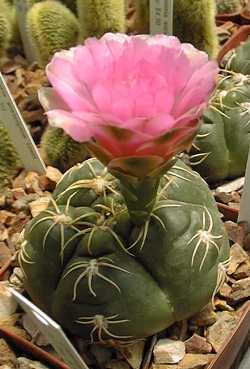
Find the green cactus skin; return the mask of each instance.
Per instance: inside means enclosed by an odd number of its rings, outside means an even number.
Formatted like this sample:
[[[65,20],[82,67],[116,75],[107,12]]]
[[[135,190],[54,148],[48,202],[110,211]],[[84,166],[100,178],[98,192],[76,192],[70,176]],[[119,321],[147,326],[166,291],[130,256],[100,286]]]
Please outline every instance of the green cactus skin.
[[[223,282],[229,253],[229,245],[216,205],[207,185],[200,176],[179,161],[162,178],[156,203],[148,220],[139,227],[133,224],[119,189],[119,181],[112,176],[101,163],[94,159],[90,159],[66,172],[53,194],[53,200],[47,210],[39,214],[26,228],[19,256],[19,261],[25,276],[25,283],[27,290],[35,302],[61,324],[67,330],[87,340],[124,339],[132,339],[146,337],[167,327],[176,321],[187,318],[205,306]]]
[[[219,47],[215,21],[215,15],[216,11],[215,0],[174,0],[174,35],[178,37],[183,42],[187,42],[192,44],[198,49],[206,51],[211,58],[215,58],[217,55]]]
[[[4,54],[5,51],[8,47],[10,43],[13,34],[12,19],[11,15],[12,11],[10,4],[8,2],[4,0],[0,0],[0,56]]]
[[[240,12],[242,8],[242,0],[216,0],[217,6],[217,13],[220,14],[227,14]]]
[[[48,0],[40,3],[34,4],[27,14],[27,27],[32,39],[32,43],[36,51],[38,63],[42,66],[46,65],[50,60],[56,51],[59,51],[63,49],[67,49],[74,45],[78,42],[79,34],[79,25],[77,20],[73,13],[68,8],[56,1]]]
[[[8,134],[4,125],[0,122],[0,190],[3,190],[9,183],[11,179],[11,178],[17,171],[20,167],[20,162],[17,154],[13,146],[10,141]]]
[[[78,12],[81,30],[81,36],[83,40],[89,37],[95,37],[99,38],[104,34],[108,32],[112,32],[114,33],[121,32],[121,33],[125,32],[125,7],[124,0],[78,0],[77,3]]]
[[[247,75],[250,75],[250,37],[249,37],[246,42],[245,42],[235,49],[229,59],[226,65],[226,69],[229,70]]]
[[[250,77],[240,74],[233,74],[225,76],[219,84],[215,95],[208,110],[204,114],[200,130],[193,143],[190,159],[193,169],[197,170],[208,182],[215,182],[225,179],[230,179],[244,175],[247,161],[250,143]]]
[[[42,138],[41,145],[41,153],[46,163],[59,169],[64,172],[73,166],[85,160],[88,154],[84,145],[75,141],[69,136],[63,132],[63,129],[51,127],[47,129]]]

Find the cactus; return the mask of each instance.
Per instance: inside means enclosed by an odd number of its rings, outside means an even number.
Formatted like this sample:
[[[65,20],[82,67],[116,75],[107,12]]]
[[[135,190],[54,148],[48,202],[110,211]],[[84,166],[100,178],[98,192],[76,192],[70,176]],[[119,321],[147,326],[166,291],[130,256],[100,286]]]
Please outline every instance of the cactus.
[[[199,133],[194,140],[190,158],[191,165],[209,182],[215,182],[220,180],[233,178],[244,175],[247,161],[250,143],[250,77],[237,73],[230,73],[222,78],[218,85],[216,93],[208,109],[203,116],[201,128]]]
[[[60,128],[49,127],[42,137],[41,146],[41,153],[46,163],[53,166],[59,168],[63,172],[64,172],[76,164],[83,161],[87,156],[86,146],[75,141],[69,136]]]
[[[4,54],[4,52],[8,47],[10,43],[11,39],[13,35],[13,27],[11,13],[12,15],[12,10],[10,5],[7,1],[3,0],[0,0],[0,55]]]
[[[183,42],[191,43],[196,47],[207,52],[210,57],[216,57],[217,55],[219,44],[216,30],[215,17],[216,8],[215,5],[215,0],[174,0],[174,35],[178,37]],[[132,32],[134,31],[138,33],[149,33],[149,0],[127,0],[127,6],[133,7],[136,15],[131,18],[127,19],[127,29]]]
[[[125,32],[125,9],[124,0],[89,0],[81,1],[83,0],[78,0],[77,3],[78,12],[81,30],[81,36],[84,40],[88,37],[96,36],[97,38],[108,32]]]
[[[229,58],[226,64],[226,68],[227,70],[231,70],[235,72],[240,73],[247,75],[249,75],[250,73],[250,38],[248,38],[247,41],[242,44],[232,51],[232,53]]]
[[[242,8],[242,0],[216,0],[217,9],[217,13],[220,14],[227,14],[240,12]]]
[[[27,27],[32,39],[32,43],[34,46],[39,64],[43,66],[47,64],[55,52],[59,50],[69,48],[77,43],[79,35],[79,27],[77,19],[71,11],[59,2],[48,0],[40,3],[34,4],[27,14]]]
[[[20,166],[20,162],[18,158],[18,156],[13,146],[10,141],[9,137],[4,125],[0,122],[0,191],[8,185],[10,181],[12,176],[16,173]]]
[[[112,176],[101,163],[94,159],[90,159],[68,170],[58,184],[49,207],[32,220],[26,229],[19,256],[19,261],[25,276],[25,285],[33,300],[52,316],[69,331],[88,340],[122,339],[127,340],[148,336],[167,327],[176,321],[187,318],[205,306],[224,281],[229,249],[228,243],[216,205],[207,185],[200,177],[179,160],[162,178],[155,205],[148,219],[139,226],[134,223],[121,194],[122,182]],[[150,184],[146,179],[141,195],[147,197]],[[127,192],[126,204],[129,197],[134,201],[133,195]]]

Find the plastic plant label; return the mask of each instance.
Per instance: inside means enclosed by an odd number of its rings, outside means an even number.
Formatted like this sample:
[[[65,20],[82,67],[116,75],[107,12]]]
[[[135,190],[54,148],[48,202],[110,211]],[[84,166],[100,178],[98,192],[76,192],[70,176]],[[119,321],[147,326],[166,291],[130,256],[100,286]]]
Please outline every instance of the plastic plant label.
[[[22,162],[26,170],[36,171],[41,174],[46,174],[46,168],[44,163],[39,153],[27,127],[20,113],[10,92],[2,74],[0,72],[0,117],[1,121],[6,128],[10,138],[12,141],[16,150],[19,155]]]
[[[61,326],[52,319],[35,305],[15,290],[9,287],[10,292],[12,293],[16,300],[27,314],[29,314],[41,333],[45,336],[61,357],[65,362],[72,369],[90,369],[85,363],[76,350],[62,330]]]
[[[243,193],[240,204],[240,210],[239,215],[238,222],[245,222],[248,224],[248,228],[250,232],[250,152],[249,150],[248,160],[246,170],[244,188]]]
[[[173,33],[173,14],[174,0],[150,0],[150,33],[153,34],[161,34],[163,33],[168,35],[172,35]]]
[[[30,37],[27,31],[26,24],[26,16],[28,11],[31,6],[32,2],[29,0],[14,0],[14,4],[16,9],[17,20],[18,26],[20,32],[23,45],[25,54],[27,59],[30,63],[34,62],[36,59],[34,48],[32,45]]]

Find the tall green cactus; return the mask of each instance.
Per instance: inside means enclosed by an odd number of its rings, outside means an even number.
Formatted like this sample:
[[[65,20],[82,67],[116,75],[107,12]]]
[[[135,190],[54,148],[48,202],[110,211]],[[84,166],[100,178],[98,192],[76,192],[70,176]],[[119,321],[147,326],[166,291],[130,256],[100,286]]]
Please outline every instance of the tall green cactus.
[[[9,138],[8,134],[4,125],[0,122],[0,190],[4,189],[9,183],[11,179],[11,178],[17,171],[19,167],[20,169],[20,162],[17,154]]]
[[[69,9],[59,2],[50,0],[45,1],[33,5],[27,14],[27,27],[32,39],[32,43],[36,51],[38,63],[43,66],[47,64],[56,51],[63,49],[67,49],[77,43],[79,38],[79,25],[77,20],[73,13]]]
[[[120,189],[120,182],[111,175],[102,164],[95,159],[90,159],[68,171],[59,183],[47,210],[39,214],[26,228],[19,258],[20,264],[24,272],[26,288],[34,301],[57,320],[63,327],[87,340],[124,339],[126,340],[145,337],[160,331],[179,320],[187,318],[205,306],[218,288],[224,281],[229,249],[223,226],[213,198],[206,183],[179,160],[162,178],[155,206],[146,221],[142,221],[140,225],[136,225],[130,216]],[[143,193],[147,197],[147,186]]]
[[[221,78],[217,90],[211,102],[210,106],[203,117],[200,131],[194,140],[190,158],[191,164],[207,181],[212,182],[228,178],[233,178],[244,175],[247,161],[250,144],[250,77],[237,73],[231,73]]]
[[[0,56],[3,54],[9,45],[13,34],[12,12],[12,8],[10,4],[5,0],[0,0]]]
[[[87,155],[86,149],[84,145],[75,141],[69,136],[60,128],[49,127],[42,137],[41,144],[41,153],[46,163],[53,166],[59,168],[63,172],[64,172],[76,164],[81,162],[86,159]]]
[[[88,37],[93,37],[91,36],[99,37],[108,32],[125,32],[125,7],[124,0],[77,0],[78,13],[81,30],[81,35],[84,41]]]

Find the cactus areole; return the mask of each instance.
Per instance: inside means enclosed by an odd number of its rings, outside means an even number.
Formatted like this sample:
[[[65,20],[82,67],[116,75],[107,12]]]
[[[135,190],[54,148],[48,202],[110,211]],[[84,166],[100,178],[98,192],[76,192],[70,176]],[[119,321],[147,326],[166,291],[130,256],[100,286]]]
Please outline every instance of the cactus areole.
[[[65,329],[90,341],[113,339],[128,340],[145,337],[160,331],[177,321],[188,317],[205,306],[225,280],[225,270],[228,260],[228,242],[214,201],[205,182],[179,160],[174,159],[175,155],[189,146],[198,128],[198,120],[213,88],[217,71],[216,63],[207,61],[207,56],[188,45],[182,45],[176,38],[164,36],[145,37],[141,38],[109,34],[99,40],[91,39],[83,46],[73,49],[67,54],[57,54],[47,71],[54,90],[44,90],[40,96],[52,124],[63,127],[73,138],[88,144],[90,149],[98,159],[90,159],[70,169],[59,182],[47,209],[34,218],[25,230],[19,260],[24,272],[27,290],[35,302],[57,320]],[[75,65],[84,59],[80,69]]]

